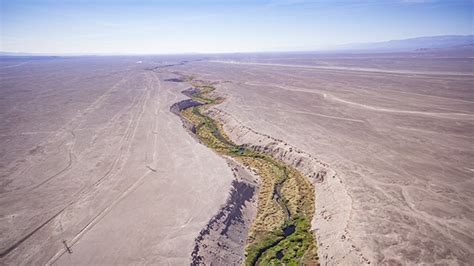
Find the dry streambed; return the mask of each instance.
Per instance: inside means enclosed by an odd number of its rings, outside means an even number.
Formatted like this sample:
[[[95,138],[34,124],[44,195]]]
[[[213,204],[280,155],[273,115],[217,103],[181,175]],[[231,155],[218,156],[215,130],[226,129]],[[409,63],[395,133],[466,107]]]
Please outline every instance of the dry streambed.
[[[283,263],[292,264],[297,263],[314,264],[318,262],[316,242],[311,227],[311,223],[314,213],[314,189],[309,180],[293,167],[254,146],[238,145],[228,138],[223,129],[221,124],[206,114],[210,107],[222,103],[224,99],[214,94],[215,84],[186,76],[179,80],[192,84],[192,88],[182,92],[191,98],[172,105],[171,110],[181,117],[186,128],[202,143],[228,159],[236,177],[232,190],[227,202],[218,214],[214,216],[198,237],[192,256],[193,264],[198,264],[216,261],[228,263],[244,263],[248,265],[273,263],[278,264]],[[260,182],[258,189],[249,172],[259,176]],[[238,253],[240,247],[245,247],[245,257]],[[256,212],[251,209],[257,204]]]

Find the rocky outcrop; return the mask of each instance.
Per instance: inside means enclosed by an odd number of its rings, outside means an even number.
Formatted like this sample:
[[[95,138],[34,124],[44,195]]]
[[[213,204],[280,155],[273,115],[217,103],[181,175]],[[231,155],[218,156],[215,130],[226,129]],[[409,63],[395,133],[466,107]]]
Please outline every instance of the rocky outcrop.
[[[226,202],[216,215],[211,219],[196,239],[194,249],[191,255],[191,265],[241,265],[245,258],[245,248],[249,228],[256,215],[256,209],[257,205],[256,198],[258,188],[257,177],[232,159],[227,157],[229,166],[232,170],[235,179],[232,183],[232,187]]]

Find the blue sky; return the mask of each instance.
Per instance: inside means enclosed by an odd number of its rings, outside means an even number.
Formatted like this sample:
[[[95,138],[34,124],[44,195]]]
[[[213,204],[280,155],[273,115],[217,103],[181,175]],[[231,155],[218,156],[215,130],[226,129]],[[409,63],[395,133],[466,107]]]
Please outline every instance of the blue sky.
[[[272,51],[305,50],[325,48],[337,44],[380,41],[434,35],[462,35],[473,34],[473,22],[474,4],[473,0],[290,0],[204,0],[200,1],[186,0],[165,1],[123,0],[1,0],[1,36],[0,51],[16,52],[67,54],[71,53],[120,54],[161,54],[166,53]]]

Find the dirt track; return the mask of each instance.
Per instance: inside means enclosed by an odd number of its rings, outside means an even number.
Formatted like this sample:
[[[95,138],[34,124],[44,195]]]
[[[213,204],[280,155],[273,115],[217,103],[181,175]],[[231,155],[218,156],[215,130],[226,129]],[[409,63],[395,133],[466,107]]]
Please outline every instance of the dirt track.
[[[93,264],[130,263],[143,261],[178,264],[188,263],[195,237],[226,199],[233,176],[225,161],[194,141],[184,130],[178,117],[169,112],[169,105],[185,97],[179,93],[185,88],[176,83],[160,81],[167,76],[161,77],[130,61],[96,62],[92,60],[60,62],[56,61],[36,62],[5,69],[2,73],[3,120],[2,135],[2,193],[0,197],[2,224],[1,222],[2,263],[18,262],[40,264],[47,262]],[[72,254],[65,253],[63,239],[72,250]],[[23,77],[21,73],[29,73],[28,77]]]
[[[322,58],[308,56],[302,63],[294,59],[274,58],[270,54],[258,57],[240,58],[219,58],[219,62],[213,61],[195,63],[180,67],[181,71],[229,82],[220,89],[229,98],[219,109],[215,116],[228,126],[229,136],[238,143],[261,145],[260,138],[248,129],[282,140],[329,164],[341,180],[342,188],[337,188],[327,180],[316,188],[316,207],[317,217],[313,225],[317,231],[320,256],[323,263],[359,264],[364,263],[467,263],[472,260],[474,237],[470,229],[474,227],[474,185],[472,177],[474,117],[473,69],[466,62],[473,59],[390,58],[381,56],[377,71],[363,69],[378,61],[378,57],[350,58],[350,68],[345,58]],[[451,75],[458,71],[464,75]],[[325,64],[332,67],[318,67]]]

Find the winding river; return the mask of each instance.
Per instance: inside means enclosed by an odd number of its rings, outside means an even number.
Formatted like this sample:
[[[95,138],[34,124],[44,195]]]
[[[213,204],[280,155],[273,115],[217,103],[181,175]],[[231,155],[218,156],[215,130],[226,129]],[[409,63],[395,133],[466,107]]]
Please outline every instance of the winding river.
[[[212,93],[216,89],[212,83],[187,76],[182,79],[193,87],[182,93],[192,98],[175,104],[171,109],[181,117],[191,133],[195,135],[199,141],[223,156],[230,156],[244,166],[256,172],[262,180],[258,198],[257,215],[249,231],[246,249],[245,265],[274,264],[301,264],[317,264],[317,254],[315,238],[310,229],[310,222],[314,213],[314,189],[306,177],[293,168],[267,154],[255,151],[250,147],[236,144],[227,137],[221,125],[206,114],[206,110],[212,106],[222,103],[225,99],[216,96]]]

